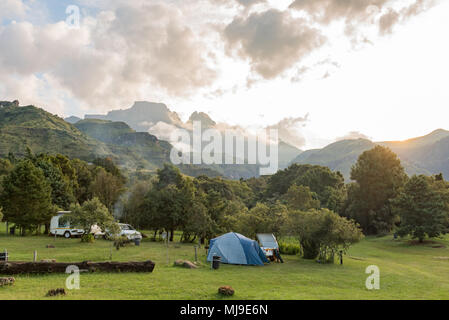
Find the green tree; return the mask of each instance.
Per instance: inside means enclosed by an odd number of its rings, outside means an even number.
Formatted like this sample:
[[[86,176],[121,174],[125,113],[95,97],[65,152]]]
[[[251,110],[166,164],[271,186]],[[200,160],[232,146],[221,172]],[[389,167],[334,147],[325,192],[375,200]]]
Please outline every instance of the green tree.
[[[401,236],[411,235],[413,239],[418,239],[422,243],[426,236],[430,238],[434,237],[438,237],[449,232],[449,216],[448,205],[447,186],[439,187],[436,178],[422,176],[413,176],[406,184],[403,191],[393,203],[396,212],[402,220],[397,233]]]
[[[183,177],[179,169],[180,168],[178,168],[171,164],[165,163],[163,168],[158,170],[157,172],[158,180],[156,184],[157,189],[161,189],[171,184],[179,186],[182,182],[183,181]]]
[[[81,160],[77,159],[71,159],[71,165],[74,169],[76,173],[76,182],[74,185],[74,195],[78,203],[83,203],[88,200],[92,199],[92,193],[91,186],[94,179],[93,173],[89,164]]]
[[[247,213],[241,214],[238,218],[239,221],[236,230],[245,235],[254,239],[258,233],[272,233],[278,236],[287,218],[287,207],[278,202],[273,205],[270,205],[259,203]]]
[[[13,223],[22,229],[22,235],[25,230],[34,228],[41,224],[48,222],[49,217],[53,214],[52,210],[53,208],[51,198],[51,188],[44,175],[43,171],[35,166],[31,160],[22,160],[17,165],[3,181],[3,190],[0,199],[6,221]]]
[[[58,165],[53,163],[48,157],[43,155],[34,159],[34,164],[43,171],[44,175],[50,186],[52,190],[52,204],[63,210],[68,210],[71,204],[75,203],[75,198],[73,194],[73,190],[70,181],[63,174],[62,170]]]
[[[126,184],[126,179],[123,175],[120,170],[115,164],[111,158],[98,158],[93,161],[94,166],[100,167],[104,169],[109,173],[120,180],[122,184]]]
[[[0,209],[0,223],[3,219],[3,214],[1,206]]]
[[[293,164],[288,168],[280,171],[269,178],[265,195],[265,200],[272,199],[279,199],[287,193],[291,186],[295,185],[309,187],[310,190],[315,193],[322,207],[335,209],[338,203],[343,203],[345,196],[345,191],[344,178],[340,172],[332,172],[329,168],[320,166]],[[338,195],[341,199],[335,199]]]
[[[151,184],[143,181],[139,181],[134,185],[129,194],[123,206],[123,214],[121,218],[125,222],[133,225],[138,228],[148,227],[143,219],[144,215],[145,205],[145,199],[152,186]]]
[[[312,209],[320,209],[320,202],[316,193],[311,192],[310,188],[306,186],[298,186],[295,184],[290,187],[285,196],[288,206],[289,210],[300,210],[302,211]]]
[[[70,221],[71,225],[77,226],[83,229],[86,235],[90,234],[92,228],[96,225],[102,229],[103,231],[108,230],[111,234],[116,234],[118,230],[118,226],[115,221],[114,218],[107,208],[98,198],[95,197],[91,200],[87,201],[81,205],[77,204],[71,206],[71,213],[64,215],[64,220]]]
[[[145,217],[142,219],[148,223],[154,230],[164,230],[171,233],[170,241],[173,241],[174,231],[178,229],[182,229],[186,224],[187,219],[191,216],[194,207],[195,193],[195,188],[190,178],[185,178],[180,175],[180,179],[172,180],[174,183],[169,184],[158,181],[148,194],[145,201]]]
[[[294,236],[298,237],[303,251],[303,255],[305,259],[315,259],[318,255],[321,262],[333,262],[335,254],[339,251],[347,252],[350,246],[363,238],[362,232],[358,225],[353,221],[347,219],[327,209],[319,209],[321,210],[299,211],[290,211],[288,224],[286,224],[287,232]]]
[[[94,179],[91,186],[92,195],[97,198],[107,207],[109,211],[113,212],[114,206],[117,202],[122,194],[125,190],[122,179],[108,172],[104,169],[100,167],[96,170]]]
[[[391,207],[391,200],[396,198],[407,179],[406,175],[400,161],[395,153],[389,149],[381,146],[377,146],[371,150],[364,152],[359,158],[357,162],[351,171],[351,179],[357,182],[350,187],[348,195],[348,203],[345,211],[345,215],[356,220],[367,234],[377,234],[391,231],[397,218]]]

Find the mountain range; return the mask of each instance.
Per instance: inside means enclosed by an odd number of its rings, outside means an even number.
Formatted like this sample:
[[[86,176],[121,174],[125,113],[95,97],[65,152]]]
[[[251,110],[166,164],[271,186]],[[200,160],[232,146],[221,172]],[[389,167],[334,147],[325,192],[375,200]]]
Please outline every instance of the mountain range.
[[[321,149],[311,150],[305,151],[294,159],[291,163],[322,165],[341,172],[345,176],[346,180],[350,180],[350,174],[351,168],[356,162],[358,158],[363,152],[371,149],[377,145],[381,145],[389,148],[398,155],[406,171],[409,175],[418,174],[427,174],[425,175],[444,173],[442,174],[449,178],[449,131],[438,129],[425,136],[402,141],[373,142],[367,139],[347,140],[339,141],[331,144]]]
[[[19,107],[19,102],[0,101],[0,157],[6,157],[10,152],[20,156],[25,155],[27,146],[35,153],[60,153],[75,158],[91,161],[97,157],[111,157],[121,166],[131,170],[140,169],[153,171],[170,161],[171,144],[148,132],[156,125],[169,128],[185,128],[194,121],[201,121],[203,128],[214,128],[218,125],[206,113],[194,112],[186,123],[182,122],[177,115],[162,104],[139,102],[129,109],[111,112],[106,115],[90,115],[83,119],[71,117],[64,120],[41,109],[34,106]],[[398,155],[408,174],[435,174],[442,173],[449,178],[449,131],[439,129],[425,136],[402,141],[373,142],[367,139],[347,140],[338,141],[320,149],[303,151],[282,141],[279,144],[279,158],[280,168],[284,168],[293,163],[322,165],[341,172],[349,182],[350,171],[360,154],[378,145],[389,147]],[[207,166],[181,165],[181,169],[185,174],[196,176],[203,174],[211,176],[222,176],[234,179],[254,177],[259,175],[259,165],[215,165]]]
[[[124,122],[137,132],[148,132],[156,136],[161,140],[169,140],[172,132],[177,129],[186,129],[192,136],[192,124],[196,121],[200,122],[203,131],[207,129],[216,129],[222,132],[226,129],[234,130],[235,128],[226,124],[219,124],[212,119],[209,115],[203,112],[195,112],[189,117],[188,121],[184,123],[176,112],[170,110],[165,104],[141,101],[136,103],[128,109],[124,109],[115,111],[111,111],[104,115],[98,114],[85,114],[85,120],[104,120],[116,122]],[[253,175],[257,170],[258,166],[229,166],[213,166],[214,169],[231,178],[238,178],[242,177],[247,178]],[[281,140],[279,143],[279,168],[286,168],[295,157],[302,153],[301,150]],[[70,117],[65,120],[76,125],[80,119],[76,117]],[[235,132],[241,135],[245,135],[245,130],[239,127]],[[247,145],[245,141],[245,150],[248,150]],[[231,168],[232,173],[226,171]],[[224,149],[221,153],[225,154]],[[223,146],[225,145],[223,140]]]

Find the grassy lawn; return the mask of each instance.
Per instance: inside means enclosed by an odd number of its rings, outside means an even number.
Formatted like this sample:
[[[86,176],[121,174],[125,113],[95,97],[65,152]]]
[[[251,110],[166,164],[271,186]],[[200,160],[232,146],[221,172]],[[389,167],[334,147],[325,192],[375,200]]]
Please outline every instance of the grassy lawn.
[[[449,299],[449,237],[437,242],[445,247],[434,248],[435,244],[413,245],[407,240],[395,241],[390,236],[381,238],[367,238],[352,248],[343,265],[322,265],[302,259],[298,256],[284,256],[285,264],[271,264],[264,267],[255,267],[222,265],[219,270],[212,271],[206,261],[205,250],[201,248],[199,258],[203,266],[195,270],[180,269],[172,266],[175,259],[195,260],[193,245],[171,244],[169,248],[169,262],[167,265],[167,250],[163,243],[143,242],[140,247],[131,246],[112,252],[114,261],[142,261],[150,259],[157,264],[152,274],[81,274],[81,289],[69,292],[67,296],[59,299],[220,299],[216,292],[219,286],[230,285],[236,290],[235,299]],[[31,236],[23,238],[6,236],[4,224],[0,224],[0,251],[7,247],[12,261],[32,261],[34,249],[38,251],[38,259],[55,259],[59,262],[108,261],[111,249],[111,242],[100,240],[93,244],[81,244],[79,239],[69,239]],[[48,299],[44,296],[48,290],[65,286],[66,275],[43,275],[41,276],[17,276],[15,286],[0,288],[0,300],[13,299]],[[366,275],[365,270],[368,265],[378,265],[381,273],[381,290],[370,291],[365,288]],[[56,249],[46,249],[47,244],[54,244]]]

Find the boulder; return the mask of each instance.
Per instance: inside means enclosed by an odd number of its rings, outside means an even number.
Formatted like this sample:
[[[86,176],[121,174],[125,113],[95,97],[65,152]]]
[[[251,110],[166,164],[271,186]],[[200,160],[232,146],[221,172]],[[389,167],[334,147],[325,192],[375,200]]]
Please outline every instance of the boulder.
[[[233,296],[235,292],[235,290],[230,286],[223,286],[218,289],[218,293],[225,296]]]
[[[194,269],[198,268],[195,264],[187,260],[177,260],[174,262],[174,266],[183,267],[189,269]]]
[[[49,297],[59,296],[61,295],[65,296],[66,294],[66,293],[64,288],[57,288],[59,289],[55,289],[49,290],[46,296]]]
[[[15,278],[11,277],[8,277],[4,278],[0,278],[0,287],[9,285],[13,285],[15,282]]]

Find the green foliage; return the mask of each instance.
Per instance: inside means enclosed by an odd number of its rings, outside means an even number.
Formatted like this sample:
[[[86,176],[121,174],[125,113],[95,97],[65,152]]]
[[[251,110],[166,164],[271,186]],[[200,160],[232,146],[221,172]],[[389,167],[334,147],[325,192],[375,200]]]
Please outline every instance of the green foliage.
[[[92,228],[96,225],[101,228],[102,231],[108,230],[109,233],[114,234],[118,233],[118,226],[115,221],[113,217],[110,213],[105,205],[97,198],[93,198],[92,200],[87,201],[81,206],[78,204],[72,205],[70,214],[66,214],[63,219],[66,219],[70,221],[73,226],[78,226],[84,230],[85,234],[90,234]]]
[[[0,223],[3,219],[3,214],[1,206],[0,209]]]
[[[397,233],[401,236],[411,235],[413,239],[418,239],[421,243],[426,236],[431,238],[440,236],[449,232],[449,184],[437,178],[426,177],[422,176],[413,176],[406,184],[403,191],[393,203],[395,211],[401,218],[401,223]]]
[[[51,191],[51,187],[46,179],[42,170],[34,165],[31,160],[22,160],[16,166],[3,180],[3,190],[0,199],[6,221],[11,222],[24,229],[36,228],[39,224],[47,223],[52,213]]]
[[[94,179],[90,187],[93,196],[98,198],[111,212],[114,210],[114,205],[125,190],[123,180],[119,177],[108,172],[101,167],[97,167],[94,173]]]
[[[76,173],[76,179],[73,184],[74,188],[73,192],[77,203],[83,203],[88,200],[92,198],[92,193],[91,186],[94,179],[92,169],[87,163],[81,160],[77,159],[71,160],[71,164],[74,169]]]
[[[276,235],[279,235],[284,224],[287,218],[287,207],[279,202],[273,205],[270,205],[259,203],[247,213],[243,213],[238,216],[238,223],[236,226],[236,231],[254,239],[258,233],[272,233]]]
[[[32,159],[35,165],[43,171],[44,175],[50,186],[52,190],[52,204],[63,210],[68,210],[71,204],[75,202],[75,198],[73,194],[73,191],[70,178],[64,175],[62,170],[59,165],[52,161],[52,157],[42,155]]]
[[[340,250],[346,252],[351,245],[359,241],[363,238],[363,234],[356,223],[345,218],[327,209],[311,210],[306,212],[302,211],[294,211],[289,213],[289,222],[286,227],[288,233],[299,238],[303,253],[305,259],[314,259],[319,256],[320,261],[329,262],[333,262],[334,256]]]
[[[291,186],[285,195],[285,198],[288,204],[289,210],[300,210],[302,211],[312,209],[320,209],[320,202],[316,193],[311,192],[309,186],[297,186],[296,184]]]
[[[396,198],[407,179],[406,175],[400,161],[397,157],[390,149],[376,145],[374,149],[364,152],[360,157],[358,161],[351,171],[351,179],[356,180],[355,184],[351,185],[348,191],[348,200],[345,211],[345,215],[356,220],[367,234],[377,234],[391,231],[397,219],[391,207],[391,200]]]
[[[268,181],[265,195],[265,199],[269,199],[271,198],[278,199],[285,195],[293,185],[308,187],[315,195],[315,197],[319,200],[322,207],[335,209],[339,206],[336,204],[343,202],[346,195],[343,176],[338,172],[332,172],[329,168],[318,166],[293,164],[289,168],[280,171],[268,179]],[[335,198],[339,196],[339,200]]]
[[[290,255],[297,255],[301,253],[301,246],[297,244],[292,243],[280,242],[279,243],[279,249],[281,254]]]
[[[126,236],[119,236],[121,237],[116,237],[113,244],[117,251],[124,247],[131,242]]]
[[[93,243],[95,242],[95,238],[93,234],[85,234],[81,236],[81,242],[84,243]]]

